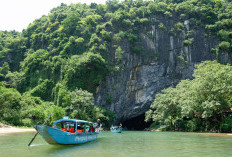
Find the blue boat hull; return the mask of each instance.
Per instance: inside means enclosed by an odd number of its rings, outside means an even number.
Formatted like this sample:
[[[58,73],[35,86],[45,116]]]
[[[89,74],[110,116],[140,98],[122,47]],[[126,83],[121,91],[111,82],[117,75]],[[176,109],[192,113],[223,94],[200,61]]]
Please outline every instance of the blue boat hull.
[[[111,132],[116,133],[121,133],[122,132],[122,128],[120,128],[116,130],[111,130]]]
[[[84,143],[98,139],[97,138],[97,134],[96,132],[84,133],[71,133],[67,132],[54,128],[44,125],[38,125],[37,124],[36,129],[45,140],[47,143],[52,144],[79,144]]]

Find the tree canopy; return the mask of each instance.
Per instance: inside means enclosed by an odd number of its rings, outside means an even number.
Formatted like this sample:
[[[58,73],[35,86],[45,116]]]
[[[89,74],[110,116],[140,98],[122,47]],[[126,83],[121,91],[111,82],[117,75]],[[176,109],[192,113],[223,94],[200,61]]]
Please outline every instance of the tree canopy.
[[[228,121],[232,121],[231,117],[232,109],[231,111],[232,103],[232,66],[227,64],[228,65],[223,65],[214,61],[205,61],[198,65],[197,64],[193,76],[196,77],[192,80],[182,80],[175,88],[171,87],[163,90],[162,93],[156,95],[154,102],[151,106],[151,108],[146,114],[146,119],[147,121],[151,120],[157,122],[163,123],[164,122],[169,125],[172,129],[176,129],[188,131],[211,131],[209,130],[218,131],[231,131],[227,129],[232,127]]]

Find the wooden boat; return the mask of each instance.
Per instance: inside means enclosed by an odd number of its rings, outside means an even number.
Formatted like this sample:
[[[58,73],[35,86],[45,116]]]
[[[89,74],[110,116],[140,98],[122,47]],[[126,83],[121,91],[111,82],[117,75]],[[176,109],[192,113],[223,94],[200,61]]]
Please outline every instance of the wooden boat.
[[[95,130],[92,122],[90,122],[82,120],[69,119],[68,117],[64,117],[64,118],[53,122],[53,126],[52,127],[45,125],[36,125],[35,128],[39,133],[45,140],[47,143],[52,144],[79,144],[95,140],[97,139],[97,136],[98,132],[95,132]]]
[[[122,132],[122,128],[118,126],[111,126],[110,130],[112,131],[110,132],[117,133],[121,133]]]

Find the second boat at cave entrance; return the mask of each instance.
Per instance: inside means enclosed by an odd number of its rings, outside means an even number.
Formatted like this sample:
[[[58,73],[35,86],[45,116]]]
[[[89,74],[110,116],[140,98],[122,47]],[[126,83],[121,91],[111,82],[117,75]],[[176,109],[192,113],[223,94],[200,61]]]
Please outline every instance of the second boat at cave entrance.
[[[52,144],[79,144],[95,140],[97,139],[97,136],[98,132],[95,132],[95,130],[92,122],[90,122],[82,120],[69,119],[68,117],[64,117],[64,118],[53,122],[53,126],[52,127],[45,125],[36,125],[35,128],[39,133],[45,140],[47,143]]]
[[[118,126],[111,126],[110,130],[112,131],[110,132],[117,133],[121,133],[122,131],[122,127]]]

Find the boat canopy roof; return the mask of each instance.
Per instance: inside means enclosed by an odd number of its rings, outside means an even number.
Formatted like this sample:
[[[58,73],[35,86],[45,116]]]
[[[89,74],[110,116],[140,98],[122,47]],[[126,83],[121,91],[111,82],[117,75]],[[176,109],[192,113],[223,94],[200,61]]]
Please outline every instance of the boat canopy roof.
[[[120,127],[119,126],[111,126],[111,129],[115,129]]]
[[[64,118],[53,122],[55,125],[55,123],[66,122],[72,122],[77,123],[75,122],[80,123],[93,123],[91,122],[90,122],[83,120],[70,119],[66,117],[64,117]]]

